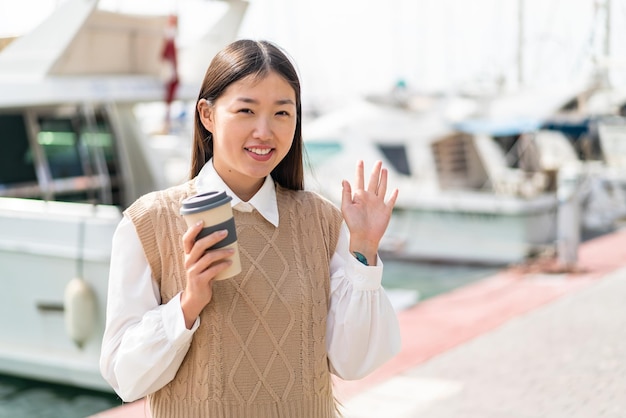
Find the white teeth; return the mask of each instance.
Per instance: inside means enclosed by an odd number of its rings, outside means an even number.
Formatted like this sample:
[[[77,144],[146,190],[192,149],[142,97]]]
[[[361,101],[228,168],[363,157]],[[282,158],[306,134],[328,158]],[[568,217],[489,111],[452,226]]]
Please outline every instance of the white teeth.
[[[248,151],[252,152],[259,155],[264,155],[268,154],[271,150],[272,149],[265,148],[261,149],[257,148],[248,148]]]

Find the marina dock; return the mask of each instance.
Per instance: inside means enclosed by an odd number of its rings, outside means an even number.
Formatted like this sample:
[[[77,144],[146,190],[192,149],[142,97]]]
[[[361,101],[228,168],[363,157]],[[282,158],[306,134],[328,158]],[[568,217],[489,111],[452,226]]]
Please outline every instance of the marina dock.
[[[623,393],[626,386],[626,343],[622,335],[626,325],[626,228],[588,241],[580,245],[577,265],[570,271],[561,271],[545,261],[510,267],[492,276],[425,301],[398,313],[403,339],[402,351],[397,356],[367,378],[353,382],[336,381],[336,394],[343,405],[344,418],[363,418],[378,417],[409,418],[426,416],[430,418],[573,417],[623,417],[626,405]],[[123,418],[150,417],[147,405],[141,400],[95,415],[90,418]]]

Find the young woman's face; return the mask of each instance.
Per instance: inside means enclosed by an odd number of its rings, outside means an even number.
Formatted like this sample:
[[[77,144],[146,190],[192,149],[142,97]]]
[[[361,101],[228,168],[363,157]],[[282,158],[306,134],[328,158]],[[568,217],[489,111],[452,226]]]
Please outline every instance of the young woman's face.
[[[212,106],[204,100],[200,100],[198,104],[199,113],[204,126],[213,135],[213,162],[216,170],[232,190],[243,200],[249,200],[261,186],[264,180],[286,155],[291,147],[297,123],[295,91],[286,80],[273,71],[262,78],[249,76],[231,84]]]

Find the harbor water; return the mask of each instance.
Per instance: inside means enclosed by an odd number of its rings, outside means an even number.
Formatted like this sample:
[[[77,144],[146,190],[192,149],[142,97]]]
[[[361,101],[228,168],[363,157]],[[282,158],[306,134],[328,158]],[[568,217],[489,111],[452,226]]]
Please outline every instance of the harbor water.
[[[121,399],[114,394],[40,382],[11,376],[0,375],[0,418],[84,418],[122,404]],[[498,269],[494,267],[438,264],[405,261],[383,260],[385,267],[383,282],[396,309],[402,309],[424,300],[494,274]]]

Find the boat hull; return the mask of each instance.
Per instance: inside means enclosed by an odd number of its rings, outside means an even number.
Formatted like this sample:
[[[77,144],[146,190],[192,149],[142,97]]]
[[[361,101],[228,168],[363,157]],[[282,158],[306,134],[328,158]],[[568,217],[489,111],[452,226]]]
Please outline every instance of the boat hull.
[[[426,201],[396,210],[381,246],[385,256],[395,258],[489,265],[503,265],[521,262],[531,256],[554,246],[557,240],[557,226],[558,204],[555,196],[549,195],[528,201],[521,199],[487,196],[477,204],[476,199],[467,196],[440,200],[436,203]]]
[[[1,277],[6,294],[11,296],[0,307],[0,327],[3,331],[3,338],[0,344],[0,370],[4,373],[101,390],[112,390],[100,375],[98,364],[104,324],[111,242],[114,231],[121,218],[120,210],[114,206],[39,201],[26,199],[0,198],[0,255]],[[64,303],[64,293],[71,280],[80,276],[94,293],[96,310],[90,334],[81,346],[75,343],[66,327],[67,308]]]

